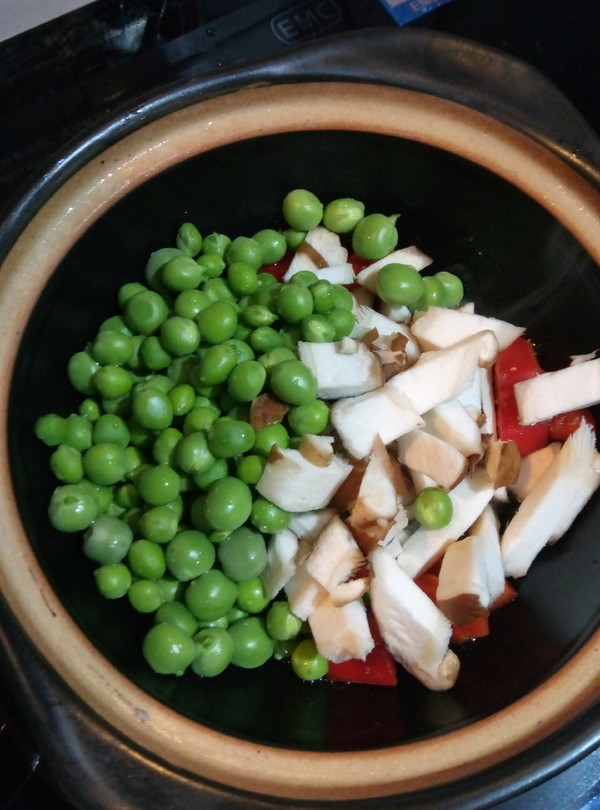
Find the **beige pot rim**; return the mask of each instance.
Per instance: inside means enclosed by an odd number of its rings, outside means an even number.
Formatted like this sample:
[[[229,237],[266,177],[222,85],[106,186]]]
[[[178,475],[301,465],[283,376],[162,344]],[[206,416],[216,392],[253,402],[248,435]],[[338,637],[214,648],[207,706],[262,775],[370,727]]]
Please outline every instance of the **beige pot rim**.
[[[531,748],[579,716],[596,701],[600,690],[600,631],[596,631],[570,661],[526,697],[494,715],[456,731],[414,743],[372,751],[329,753],[291,751],[234,739],[182,717],[140,690],[102,657],[74,623],[47,580],[25,536],[12,487],[7,451],[8,386],[2,387],[2,434],[0,527],[5,549],[0,570],[0,589],[32,643],[77,695],[118,733],[173,768],[203,779],[257,793],[280,797],[339,801],[400,794],[446,784],[479,773]],[[75,241],[110,206],[136,186],[183,159],[238,140],[298,130],[363,130],[428,143],[479,164],[508,180],[553,214],[600,265],[600,197],[572,169],[542,146],[486,116],[446,100],[408,90],[368,84],[324,82],[316,85],[309,82],[289,88],[284,85],[251,87],[182,108],[136,130],[95,157],[72,176],[35,215],[10,252],[0,272],[0,327],[3,350],[0,362],[3,379],[10,380],[23,326],[48,278]]]

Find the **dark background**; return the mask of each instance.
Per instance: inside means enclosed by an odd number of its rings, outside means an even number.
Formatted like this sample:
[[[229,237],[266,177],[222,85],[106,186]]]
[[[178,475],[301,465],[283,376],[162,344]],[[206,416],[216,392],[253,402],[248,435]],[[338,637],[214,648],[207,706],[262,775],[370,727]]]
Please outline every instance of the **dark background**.
[[[52,155],[90,126],[139,95],[183,77],[203,74],[275,55],[300,42],[346,30],[398,25],[378,0],[329,0],[335,22],[297,30],[280,28],[278,37],[271,23],[278,15],[300,4],[283,0],[220,0],[157,0],[153,2],[98,0],[87,7],[0,43],[0,209],[10,210],[11,199],[52,161]],[[417,16],[409,25],[463,36],[525,60],[555,83],[596,131],[600,133],[600,99],[597,91],[600,77],[600,5],[594,0],[452,0],[434,10]],[[54,782],[52,766],[28,744],[29,732],[21,711],[10,696],[10,685],[0,683],[7,715],[0,717],[0,806],[22,810],[69,810],[73,806],[61,797],[61,787]],[[600,808],[600,755],[593,753],[548,783],[500,806],[504,810],[545,809],[575,810]],[[209,797],[201,805],[206,808],[233,806]],[[90,807],[102,805],[90,795]],[[414,9],[426,5],[415,0]]]

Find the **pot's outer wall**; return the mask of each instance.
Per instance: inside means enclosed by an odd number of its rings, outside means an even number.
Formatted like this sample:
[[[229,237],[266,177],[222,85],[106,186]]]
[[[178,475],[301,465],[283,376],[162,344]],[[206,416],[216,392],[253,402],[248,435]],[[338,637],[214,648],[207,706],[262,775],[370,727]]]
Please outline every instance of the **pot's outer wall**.
[[[28,480],[28,469],[46,470],[44,449],[24,437],[40,402],[46,402],[45,410],[65,410],[64,390],[56,385],[56,372],[79,346],[85,327],[114,312],[113,298],[117,279],[128,279],[145,261],[149,243],[168,242],[183,217],[206,222],[206,232],[226,221],[232,234],[276,223],[277,212],[271,204],[293,185],[305,185],[326,197],[346,184],[348,194],[364,199],[371,208],[385,207],[406,194],[407,208],[400,223],[406,236],[444,263],[467,261],[474,296],[491,314],[532,324],[532,334],[543,345],[547,367],[563,365],[570,355],[589,350],[595,336],[589,324],[600,303],[598,280],[589,259],[552,219],[515,190],[477,170],[467,170],[470,180],[460,201],[446,193],[466,170],[460,160],[436,154],[432,173],[428,151],[374,137],[366,153],[350,132],[336,139],[334,154],[322,133],[313,133],[308,147],[291,137],[247,142],[241,157],[224,148],[209,160],[199,156],[134,192],[90,230],[64,262],[63,274],[49,285],[39,306],[37,326],[26,333],[11,396],[14,424],[12,451],[17,482]],[[276,702],[276,712],[265,710],[263,688],[277,692],[285,676],[274,667],[259,677],[250,675],[250,694],[236,695],[234,683],[207,684],[206,697],[186,678],[167,697],[164,683],[148,674],[139,660],[127,673],[155,694],[214,727],[259,740],[278,734],[281,745],[300,744],[310,749],[385,745],[454,727],[499,707],[536,683],[540,674],[560,665],[597,622],[599,605],[584,596],[594,591],[598,561],[590,530],[600,517],[597,508],[589,509],[573,537],[546,553],[522,587],[522,598],[507,610],[491,640],[465,658],[466,684],[462,695],[425,695],[409,681],[402,692],[366,699],[354,729],[338,722],[324,737],[322,710],[344,716],[320,685],[315,685],[315,718],[294,714],[298,684],[291,677]],[[130,650],[127,636],[106,632],[106,601],[88,601],[90,568],[66,537],[49,545],[35,511],[45,509],[52,481],[44,474],[22,504],[23,517],[54,585],[84,628],[95,628],[99,645],[113,659]],[[463,82],[459,100],[472,100],[482,64],[496,66],[499,79],[504,58],[469,46],[458,53],[452,39],[415,32],[372,32],[377,76],[394,84],[424,82],[419,69],[406,78],[384,68],[402,43],[402,53],[421,56],[410,63],[427,71],[454,62]],[[144,106],[136,120],[123,118],[89,140],[91,152],[163,110],[203,93],[212,95],[235,86],[240,77],[211,80]],[[355,46],[350,37],[300,53],[289,69],[299,77],[313,72],[360,78],[368,73],[368,67],[350,70],[346,60]],[[562,116],[558,147],[587,177],[594,177],[597,148],[583,122],[572,116],[572,132]],[[20,226],[20,219],[88,155],[79,151],[36,188],[8,222],[3,245]],[[504,212],[506,231],[495,229],[475,202],[480,183],[492,181],[494,205]],[[310,156],[309,170],[281,177],[277,194],[263,182],[279,166],[293,166],[298,153]],[[466,689],[468,678],[478,680],[482,664],[501,669],[488,695]],[[514,660],[522,655],[529,663],[527,682],[511,683]],[[533,297],[524,298],[524,266],[541,279]],[[244,79],[275,78],[280,66],[250,70]],[[551,135],[539,117],[528,129],[544,140]],[[43,334],[62,326],[62,342],[48,344]],[[549,586],[560,597],[547,606],[543,597]],[[125,621],[118,606],[111,606],[115,626]],[[515,651],[514,613],[522,631]],[[271,223],[254,214],[270,206]],[[453,89],[436,84],[432,92],[451,93]],[[575,573],[566,584],[562,581],[565,568]],[[62,292],[74,286],[78,293],[68,298]],[[35,395],[24,395],[33,379]],[[410,706],[421,705],[425,711],[415,713]],[[189,177],[196,178],[191,195]],[[99,235],[107,227],[110,238]]]

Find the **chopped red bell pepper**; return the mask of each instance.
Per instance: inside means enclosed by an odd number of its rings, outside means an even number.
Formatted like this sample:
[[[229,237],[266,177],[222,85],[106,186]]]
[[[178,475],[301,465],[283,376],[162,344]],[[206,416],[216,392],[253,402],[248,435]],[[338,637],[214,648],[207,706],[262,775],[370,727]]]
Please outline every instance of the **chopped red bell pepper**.
[[[372,260],[368,260],[363,258],[359,256],[355,253],[351,253],[348,257],[348,261],[353,267],[354,271],[356,275],[367,266],[372,263]]]
[[[462,644],[475,639],[484,637],[489,635],[489,626],[488,615],[486,614],[472,621],[462,624],[453,624],[452,631],[451,641],[456,644]]]
[[[584,408],[556,415],[550,420],[549,435],[549,440],[563,442],[580,427],[582,421],[586,421],[592,428],[596,429],[596,420],[592,411],[588,408]]]
[[[339,663],[329,662],[328,678],[333,681],[337,681],[385,686],[395,686],[397,682],[397,666],[393,657],[385,645],[374,617],[369,613],[368,618],[371,632],[375,645],[364,661],[359,659],[352,659]]]
[[[268,273],[274,276],[278,281],[282,281],[284,276],[290,265],[294,254],[288,251],[278,262],[264,265],[260,268],[260,272],[264,273]]]
[[[537,376],[543,371],[540,366],[531,342],[525,338],[519,337],[509,347],[499,352],[493,368],[493,377],[498,439],[503,441],[514,440],[522,457],[547,445],[549,440],[549,420],[530,425],[521,425],[518,418],[518,411],[514,393],[515,383]]]

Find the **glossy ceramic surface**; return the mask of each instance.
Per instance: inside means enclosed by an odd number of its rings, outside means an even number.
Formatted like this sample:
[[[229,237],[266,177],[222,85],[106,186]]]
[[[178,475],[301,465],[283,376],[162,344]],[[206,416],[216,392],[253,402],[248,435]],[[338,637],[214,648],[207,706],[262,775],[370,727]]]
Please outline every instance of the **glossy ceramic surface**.
[[[281,664],[250,672],[234,670],[213,681],[161,678],[149,673],[138,650],[147,622],[124,605],[105,602],[93,592],[92,566],[82,555],[76,538],[57,535],[48,526],[45,511],[53,483],[47,471],[47,450],[32,438],[32,421],[45,411],[70,412],[77,404],[62,374],[69,356],[93,337],[97,323],[114,312],[118,285],[141,276],[148,252],[170,243],[179,222],[191,218],[205,234],[215,229],[236,235],[279,224],[279,202],[290,187],[305,186],[325,199],[349,195],[364,200],[369,210],[400,210],[401,243],[416,244],[435,258],[437,270],[459,260],[467,266],[466,289],[480,311],[526,325],[548,370],[566,364],[570,355],[593,351],[600,343],[597,313],[600,307],[600,200],[594,191],[556,156],[515,131],[452,102],[397,88],[349,84],[308,84],[253,87],[183,108],[144,126],[94,156],[60,188],[29,225],[6,260],[0,279],[0,328],[5,349],[1,373],[13,383],[2,392],[8,456],[2,460],[2,531],[11,565],[0,568],[0,585],[14,613],[36,646],[76,693],[121,734],[176,768],[237,787],[277,796],[336,799],[389,795],[453,781],[500,762],[545,739],[594,703],[600,684],[598,552],[595,527],[600,519],[600,500],[594,499],[561,543],[543,553],[519,588],[519,599],[493,617],[491,636],[461,650],[462,671],[456,688],[447,693],[428,693],[406,675],[396,689],[301,683]]]

